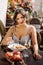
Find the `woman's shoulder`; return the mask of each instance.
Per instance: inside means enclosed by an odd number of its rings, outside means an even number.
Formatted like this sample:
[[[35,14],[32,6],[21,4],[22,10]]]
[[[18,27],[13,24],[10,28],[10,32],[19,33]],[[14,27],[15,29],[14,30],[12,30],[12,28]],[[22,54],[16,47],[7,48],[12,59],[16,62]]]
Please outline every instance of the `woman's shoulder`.
[[[11,26],[8,31],[14,31],[15,30],[15,26]]]
[[[31,25],[27,25],[27,28],[34,29],[36,29],[35,26]]]
[[[15,26],[11,26],[10,29],[15,29]]]

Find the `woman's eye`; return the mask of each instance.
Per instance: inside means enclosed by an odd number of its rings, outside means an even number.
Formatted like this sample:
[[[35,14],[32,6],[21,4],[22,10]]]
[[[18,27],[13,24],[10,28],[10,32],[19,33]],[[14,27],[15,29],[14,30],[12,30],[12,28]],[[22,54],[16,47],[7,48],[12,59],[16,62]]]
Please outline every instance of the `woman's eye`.
[[[19,20],[19,18],[16,19]]]
[[[25,17],[21,17],[21,19],[23,18]]]
[[[21,18],[17,18],[17,20],[24,18],[25,17],[19,17]]]

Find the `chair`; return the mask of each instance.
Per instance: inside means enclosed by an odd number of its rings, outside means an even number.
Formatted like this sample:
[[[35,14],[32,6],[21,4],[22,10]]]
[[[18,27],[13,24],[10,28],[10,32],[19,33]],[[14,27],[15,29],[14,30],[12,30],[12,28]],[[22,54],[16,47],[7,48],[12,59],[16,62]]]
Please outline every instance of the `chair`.
[[[41,23],[39,19],[37,18],[34,18],[30,19],[30,23],[29,21],[30,25],[31,25],[35,26],[37,33],[37,37],[38,43],[40,46],[41,42],[41,35],[39,31],[41,26]]]

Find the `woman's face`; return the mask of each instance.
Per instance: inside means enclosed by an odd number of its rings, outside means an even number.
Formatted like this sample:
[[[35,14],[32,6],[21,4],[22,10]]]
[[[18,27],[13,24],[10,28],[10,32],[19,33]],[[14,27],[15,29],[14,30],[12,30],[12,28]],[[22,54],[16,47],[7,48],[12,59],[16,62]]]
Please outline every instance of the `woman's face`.
[[[24,16],[23,15],[19,13],[16,18],[17,23],[20,24],[24,23]]]

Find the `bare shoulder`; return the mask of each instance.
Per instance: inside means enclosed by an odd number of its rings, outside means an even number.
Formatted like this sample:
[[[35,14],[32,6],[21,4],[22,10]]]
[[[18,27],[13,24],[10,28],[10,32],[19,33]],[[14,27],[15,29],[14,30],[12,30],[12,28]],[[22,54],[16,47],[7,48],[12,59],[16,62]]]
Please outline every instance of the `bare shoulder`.
[[[26,26],[29,28],[27,29],[36,29],[35,26],[31,25]]]
[[[27,25],[28,31],[28,32],[31,36],[31,32],[36,32],[36,30],[35,26],[31,25]]]
[[[36,32],[36,28],[32,25],[28,25],[27,27],[28,29],[28,33],[31,35],[32,32]]]
[[[16,27],[14,26],[9,27],[12,29],[13,29]]]
[[[14,27],[16,26],[11,26],[10,28],[11,30],[16,28]]]

